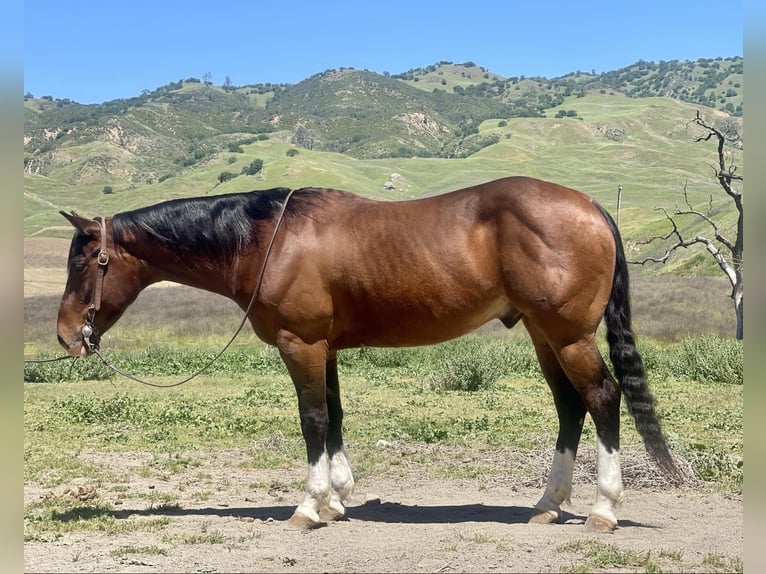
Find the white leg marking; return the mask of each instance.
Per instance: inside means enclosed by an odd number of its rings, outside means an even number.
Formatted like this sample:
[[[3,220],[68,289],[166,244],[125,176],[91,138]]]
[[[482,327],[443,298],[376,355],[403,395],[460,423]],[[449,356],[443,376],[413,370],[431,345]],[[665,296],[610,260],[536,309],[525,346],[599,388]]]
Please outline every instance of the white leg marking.
[[[615,449],[610,453],[599,438],[598,442],[597,477],[597,490],[595,502],[591,511],[591,515],[596,515],[608,520],[616,525],[618,521],[614,510],[621,502],[623,490],[621,478],[621,472],[619,450]]]
[[[571,486],[574,462],[574,454],[570,449],[566,449],[563,453],[557,450],[555,451],[545,492],[536,506],[539,509],[556,514],[556,519],[560,518],[560,504],[565,501],[569,502],[571,495]]]
[[[349,500],[354,488],[354,480],[351,468],[345,451],[343,449],[334,454],[329,463],[332,491],[329,504],[330,508],[344,515],[345,511],[344,503]]]
[[[323,453],[317,463],[308,465],[308,478],[306,492],[304,499],[296,510],[296,514],[301,514],[316,522],[320,522],[319,511],[322,507],[326,506],[330,498],[331,489],[329,467],[326,453]]]

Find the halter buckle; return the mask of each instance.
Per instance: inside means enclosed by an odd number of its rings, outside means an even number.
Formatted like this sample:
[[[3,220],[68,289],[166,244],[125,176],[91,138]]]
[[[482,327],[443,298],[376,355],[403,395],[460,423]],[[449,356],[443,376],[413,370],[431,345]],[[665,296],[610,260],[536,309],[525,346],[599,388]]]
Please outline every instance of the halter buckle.
[[[92,352],[98,348],[97,342],[93,343],[90,339],[97,331],[93,323],[94,318],[95,316],[96,308],[94,304],[90,304],[87,309],[85,322],[81,330],[81,333],[83,344],[89,352]]]
[[[99,265],[101,266],[105,266],[108,264],[109,260],[109,254],[107,250],[105,249],[101,249],[98,254],[97,259]]]
[[[98,333],[90,321],[86,321],[81,331],[81,333],[83,344],[90,353],[98,349],[98,342],[91,342],[90,338]]]

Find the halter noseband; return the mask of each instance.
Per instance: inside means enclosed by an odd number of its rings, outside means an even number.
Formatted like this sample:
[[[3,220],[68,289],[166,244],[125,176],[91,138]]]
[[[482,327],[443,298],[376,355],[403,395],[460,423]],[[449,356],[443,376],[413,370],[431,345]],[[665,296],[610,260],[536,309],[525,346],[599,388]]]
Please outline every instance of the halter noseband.
[[[96,281],[91,302],[87,309],[86,319],[81,332],[83,343],[89,352],[92,352],[98,348],[98,342],[92,343],[89,338],[97,331],[93,323],[95,314],[101,307],[103,284],[103,280],[107,265],[109,261],[109,254],[107,249],[106,226],[105,217],[101,217],[95,220],[99,222],[100,228],[100,248],[97,258],[98,265]]]

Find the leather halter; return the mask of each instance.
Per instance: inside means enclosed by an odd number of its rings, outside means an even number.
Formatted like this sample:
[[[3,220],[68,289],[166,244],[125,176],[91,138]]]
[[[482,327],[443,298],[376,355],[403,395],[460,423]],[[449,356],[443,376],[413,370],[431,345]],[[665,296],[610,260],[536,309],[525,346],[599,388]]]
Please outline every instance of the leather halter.
[[[97,348],[97,343],[91,343],[90,338],[96,331],[93,321],[96,313],[101,308],[103,284],[104,277],[109,260],[109,254],[107,248],[106,225],[106,217],[99,217],[93,221],[98,221],[100,228],[100,248],[97,258],[98,265],[96,281],[91,302],[87,309],[86,320],[82,330],[82,340],[90,352]]]

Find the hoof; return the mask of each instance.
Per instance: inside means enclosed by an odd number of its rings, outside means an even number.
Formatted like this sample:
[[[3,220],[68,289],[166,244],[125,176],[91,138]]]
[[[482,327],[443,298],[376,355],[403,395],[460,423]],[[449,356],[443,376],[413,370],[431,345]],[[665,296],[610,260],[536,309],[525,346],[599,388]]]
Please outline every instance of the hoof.
[[[613,533],[616,526],[616,524],[604,518],[594,515],[590,515],[585,522],[585,528],[587,532],[602,533]]]
[[[287,522],[288,529],[306,531],[326,526],[326,522],[316,521],[302,514],[295,512]]]
[[[553,524],[561,521],[561,512],[556,512],[552,510],[545,510],[535,507],[529,520],[528,523],[541,524]]]
[[[345,519],[345,515],[343,512],[333,509],[329,507],[324,507],[319,513],[320,520],[326,522],[331,522],[343,520]]]

